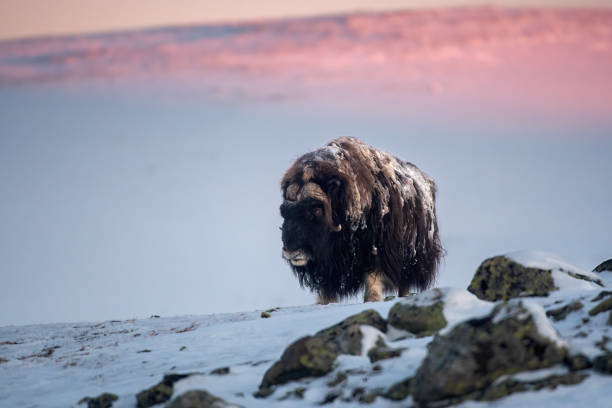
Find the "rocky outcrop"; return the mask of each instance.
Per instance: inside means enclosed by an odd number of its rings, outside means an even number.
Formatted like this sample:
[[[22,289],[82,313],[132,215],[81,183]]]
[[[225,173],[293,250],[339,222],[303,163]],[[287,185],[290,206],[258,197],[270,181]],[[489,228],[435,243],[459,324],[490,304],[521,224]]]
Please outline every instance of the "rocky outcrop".
[[[477,270],[468,288],[469,291],[481,299],[489,301],[507,300],[521,296],[546,296],[552,291],[556,289],[550,270],[526,267],[505,256],[495,256],[484,261]]]
[[[421,405],[444,401],[450,404],[471,397],[473,393],[483,390],[501,376],[516,373],[522,371],[548,367],[563,361],[566,354],[566,347],[547,320],[543,311],[538,305],[517,301],[496,306],[491,314],[483,318],[469,320],[458,324],[448,334],[436,336],[430,345],[428,354],[412,380],[412,391],[414,400]]]

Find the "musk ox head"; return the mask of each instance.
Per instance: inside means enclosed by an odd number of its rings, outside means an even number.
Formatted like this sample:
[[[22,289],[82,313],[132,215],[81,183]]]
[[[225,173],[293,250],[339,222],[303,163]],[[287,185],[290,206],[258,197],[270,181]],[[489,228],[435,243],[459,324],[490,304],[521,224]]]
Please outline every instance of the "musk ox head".
[[[369,146],[354,138],[345,137],[334,140],[322,148],[301,156],[286,172],[281,182],[283,202],[279,210],[284,220],[282,226],[283,258],[287,260],[302,285],[328,298],[351,296],[362,289],[367,273],[382,273],[393,288],[402,286],[424,289],[434,280],[442,250],[438,237],[434,203],[435,195],[435,184],[415,166]]]

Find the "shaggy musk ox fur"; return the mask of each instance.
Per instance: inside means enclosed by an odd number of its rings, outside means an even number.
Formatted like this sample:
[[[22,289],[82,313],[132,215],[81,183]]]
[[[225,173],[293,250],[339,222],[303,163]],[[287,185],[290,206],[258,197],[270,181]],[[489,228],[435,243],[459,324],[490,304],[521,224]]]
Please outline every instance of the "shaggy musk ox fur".
[[[355,138],[342,137],[319,149],[301,156],[286,172],[281,183],[284,201],[280,208],[284,221],[282,226],[283,256],[289,263],[301,284],[318,293],[320,302],[324,303],[355,294],[365,288],[365,301],[381,300],[383,291],[399,290],[399,296],[406,295],[410,289],[424,290],[433,283],[443,251],[439,238],[435,207],[435,183],[414,165],[367,145]]]

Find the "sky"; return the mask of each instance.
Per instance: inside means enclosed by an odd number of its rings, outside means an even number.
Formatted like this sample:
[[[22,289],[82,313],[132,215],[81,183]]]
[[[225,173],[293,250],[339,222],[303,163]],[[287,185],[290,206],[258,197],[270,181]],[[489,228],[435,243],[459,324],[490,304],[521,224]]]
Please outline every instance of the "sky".
[[[480,4],[526,6],[612,6],[612,0],[410,0],[313,0],[306,2],[294,0],[234,0],[222,2],[207,0],[72,0],[1,0],[0,5],[0,40],[37,36],[69,34],[120,30],[165,25],[220,22],[323,14],[354,11],[371,11],[417,7],[456,6]]]

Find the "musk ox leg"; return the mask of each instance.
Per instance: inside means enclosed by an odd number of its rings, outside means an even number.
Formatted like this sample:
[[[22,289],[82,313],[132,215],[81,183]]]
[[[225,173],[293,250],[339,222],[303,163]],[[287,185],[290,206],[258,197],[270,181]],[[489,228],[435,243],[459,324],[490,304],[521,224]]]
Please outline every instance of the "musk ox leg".
[[[410,288],[409,286],[400,285],[398,291],[398,297],[404,297],[409,296],[411,295]]]
[[[330,303],[336,303],[337,301],[337,297],[333,296],[326,296],[321,293],[320,292],[317,296],[316,304],[322,305],[326,305]]]
[[[365,287],[364,302],[383,301],[383,279],[380,273],[373,272],[366,275],[365,283]]]

